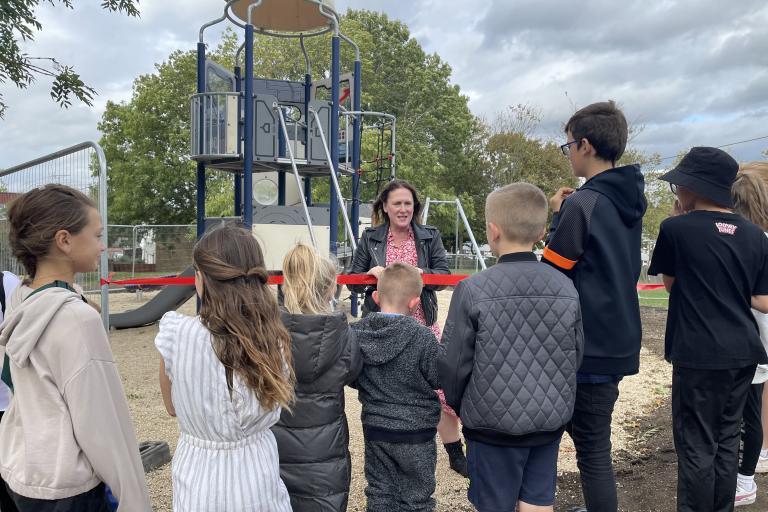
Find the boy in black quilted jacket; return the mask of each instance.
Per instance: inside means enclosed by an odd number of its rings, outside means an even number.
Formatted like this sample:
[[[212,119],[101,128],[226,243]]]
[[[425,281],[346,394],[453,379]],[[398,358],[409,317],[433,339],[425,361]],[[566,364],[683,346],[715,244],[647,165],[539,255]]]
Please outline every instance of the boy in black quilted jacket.
[[[370,314],[351,326],[357,335],[363,361],[362,372],[353,386],[358,388],[365,445],[365,465],[367,508],[368,512],[391,512],[395,510],[434,511],[436,451],[435,437],[441,409],[438,397],[434,390],[440,388],[437,373],[438,344],[430,329],[409,316],[418,303],[423,286],[418,268],[401,263],[387,266],[380,276],[373,297],[382,311]]]
[[[538,261],[531,249],[544,236],[548,202],[541,189],[526,183],[514,183],[491,193],[486,200],[486,224],[489,244],[498,261],[496,265],[461,282],[454,291],[443,337],[445,352],[439,359],[438,371],[448,404],[460,415],[464,426],[470,482],[468,499],[481,512],[516,509],[520,512],[553,511],[557,460],[561,435],[573,412],[576,390],[576,375],[581,359],[583,336],[579,297],[570,279],[558,271]]]

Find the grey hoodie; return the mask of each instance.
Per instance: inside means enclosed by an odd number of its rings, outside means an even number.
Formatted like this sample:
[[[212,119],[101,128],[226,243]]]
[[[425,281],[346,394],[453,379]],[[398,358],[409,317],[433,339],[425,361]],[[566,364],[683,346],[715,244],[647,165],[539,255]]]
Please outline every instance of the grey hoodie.
[[[440,387],[437,372],[437,362],[440,346],[431,330],[410,317],[373,313],[351,326],[357,335],[363,358],[363,369],[354,386],[359,390],[359,399],[362,404],[362,422],[368,437],[369,431],[388,432],[393,434],[435,430],[441,414],[439,400],[434,390]]]
[[[151,511],[143,469],[125,395],[107,337],[97,312],[76,293],[62,288],[47,289],[24,300],[34,290],[23,285],[12,295],[5,321],[0,326],[0,345],[8,353],[14,386],[14,396],[0,426],[0,473],[11,489],[18,494],[30,498],[50,500],[72,497],[90,490],[103,481],[109,486],[120,503],[119,512]]]

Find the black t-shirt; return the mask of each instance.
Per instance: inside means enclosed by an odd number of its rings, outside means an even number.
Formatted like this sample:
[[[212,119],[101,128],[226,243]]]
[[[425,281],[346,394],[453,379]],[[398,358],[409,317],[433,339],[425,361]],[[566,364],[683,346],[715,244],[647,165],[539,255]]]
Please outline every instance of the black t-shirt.
[[[662,223],[648,273],[652,275],[664,274],[675,278],[670,297],[665,339],[665,358],[678,366],[702,369],[726,369],[739,368],[758,363],[768,363],[768,358],[760,340],[757,324],[751,312],[751,296],[756,295],[768,295],[768,239],[760,228],[737,214],[697,210],[684,215],[667,219]]]

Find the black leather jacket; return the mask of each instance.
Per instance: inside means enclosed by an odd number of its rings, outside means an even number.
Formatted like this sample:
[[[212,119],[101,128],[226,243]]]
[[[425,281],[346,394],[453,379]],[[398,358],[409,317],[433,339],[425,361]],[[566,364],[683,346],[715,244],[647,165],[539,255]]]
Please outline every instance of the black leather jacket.
[[[447,261],[446,251],[444,247],[438,229],[432,226],[412,223],[412,227],[418,255],[418,267],[422,269],[425,274],[450,274]],[[374,228],[368,228],[363,232],[353,258],[352,266],[350,270],[350,274],[365,274],[372,268],[376,266],[386,266],[386,244],[389,224],[385,224]],[[443,287],[425,286],[421,295],[421,300],[427,325],[432,325],[437,319],[437,301],[436,292]],[[373,311],[380,310],[371,297],[375,287],[364,285],[349,285],[348,288],[355,293],[365,293],[365,300],[363,306],[363,317]]]

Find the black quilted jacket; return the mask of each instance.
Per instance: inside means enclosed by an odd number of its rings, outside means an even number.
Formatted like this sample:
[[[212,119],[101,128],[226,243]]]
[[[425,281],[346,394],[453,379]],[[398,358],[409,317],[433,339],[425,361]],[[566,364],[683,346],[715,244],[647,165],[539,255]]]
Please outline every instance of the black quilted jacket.
[[[291,334],[293,362],[296,375],[296,400],[291,412],[283,410],[280,420],[272,429],[278,444],[281,477],[289,492],[293,511],[343,511],[347,509],[348,494],[351,478],[351,461],[348,449],[349,435],[345,412],[344,387],[356,378],[362,368],[362,359],[355,334],[350,328],[343,312],[327,315],[296,315],[283,312],[281,316],[284,324]]]
[[[532,446],[545,443],[559,436],[573,412],[576,387],[576,373],[582,357],[583,333],[578,295],[570,279],[558,271],[537,261],[533,252],[505,254],[496,265],[461,282],[454,291],[442,340],[446,351],[439,358],[438,371],[448,404],[459,413],[464,426],[465,437],[486,443],[513,446]]]

